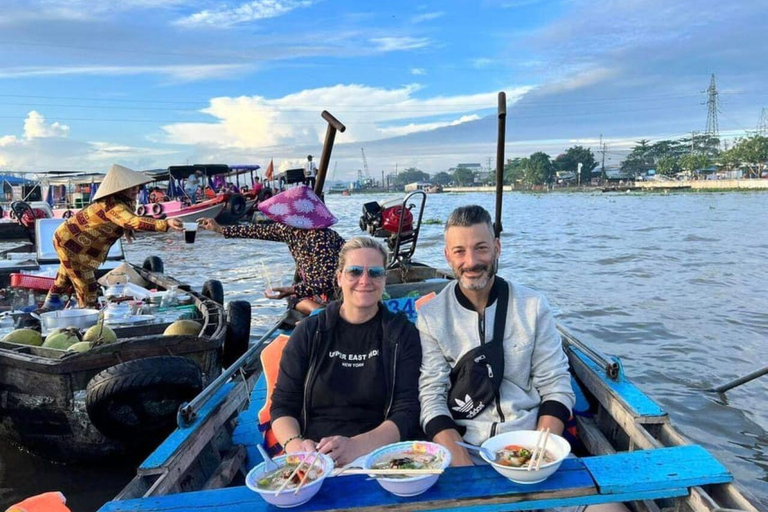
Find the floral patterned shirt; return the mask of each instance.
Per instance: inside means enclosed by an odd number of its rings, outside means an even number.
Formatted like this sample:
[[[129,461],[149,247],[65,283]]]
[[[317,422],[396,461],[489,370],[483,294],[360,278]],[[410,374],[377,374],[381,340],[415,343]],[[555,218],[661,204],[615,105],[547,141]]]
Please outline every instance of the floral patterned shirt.
[[[223,227],[222,233],[228,238],[253,238],[263,240],[277,241],[286,243],[302,278],[301,282],[294,285],[295,294],[299,299],[316,296],[325,295],[327,299],[333,299],[335,292],[335,274],[338,264],[339,253],[345,241],[337,232],[329,228],[319,229],[303,229],[295,228],[278,223],[266,223],[228,226]]]
[[[63,252],[63,260],[77,260],[83,268],[98,268],[106,258],[110,247],[122,236],[125,230],[148,231],[168,231],[168,221],[137,216],[128,204],[114,195],[110,195],[93,203],[79,211],[57,228],[54,234],[54,246],[61,257]]]

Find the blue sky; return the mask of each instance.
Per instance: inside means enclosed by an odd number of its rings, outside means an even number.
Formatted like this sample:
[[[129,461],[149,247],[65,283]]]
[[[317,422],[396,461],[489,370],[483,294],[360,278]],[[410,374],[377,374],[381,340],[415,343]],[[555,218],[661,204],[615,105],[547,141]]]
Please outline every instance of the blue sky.
[[[705,90],[715,72],[720,93],[720,129],[725,136],[737,136],[755,128],[768,99],[764,2],[627,0],[623,1],[581,1],[491,0],[450,2],[269,0],[217,2],[204,0],[4,0],[0,28],[0,169],[16,171],[74,170],[103,171],[114,161],[138,170],[194,162],[267,164],[272,157],[278,169],[296,165],[309,153],[319,156],[326,129],[319,113],[327,109],[348,126],[337,138],[333,156],[337,179],[351,178],[362,165],[360,147],[365,148],[372,174],[415,166],[433,174],[464,161],[495,165],[496,93],[507,91],[509,106],[507,157],[524,156],[540,149],[554,155],[576,143],[596,148],[601,133],[608,146],[608,161],[616,164],[634,140],[676,137],[706,128]]]

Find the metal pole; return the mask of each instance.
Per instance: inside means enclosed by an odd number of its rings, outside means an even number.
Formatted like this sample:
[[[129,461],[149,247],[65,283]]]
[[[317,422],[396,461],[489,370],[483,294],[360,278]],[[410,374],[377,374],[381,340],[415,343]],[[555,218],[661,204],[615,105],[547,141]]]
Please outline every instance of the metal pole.
[[[716,387],[711,390],[719,393],[724,393],[729,390],[748,382],[755,379],[768,373],[768,366],[766,366],[747,375],[720,386]]]
[[[503,192],[503,176],[505,152],[505,132],[506,110],[506,96],[503,91],[498,94],[498,134],[496,164],[496,203],[495,222],[494,229],[496,237],[499,237],[503,229],[501,219]]]
[[[314,192],[322,198],[322,192],[335,139],[336,131],[344,132],[346,127],[327,111],[323,111],[322,116],[328,123],[327,131],[317,175]]]

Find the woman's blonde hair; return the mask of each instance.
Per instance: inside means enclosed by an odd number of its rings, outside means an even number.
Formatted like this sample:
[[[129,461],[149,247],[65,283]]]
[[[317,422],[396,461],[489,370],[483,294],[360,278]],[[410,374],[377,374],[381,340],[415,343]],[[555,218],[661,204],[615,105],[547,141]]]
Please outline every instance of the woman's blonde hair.
[[[375,239],[371,237],[363,236],[358,236],[350,239],[344,243],[339,253],[339,258],[337,270],[337,273],[342,272],[346,265],[346,257],[349,252],[360,249],[375,249],[382,255],[384,267],[386,266],[389,255],[387,248]]]

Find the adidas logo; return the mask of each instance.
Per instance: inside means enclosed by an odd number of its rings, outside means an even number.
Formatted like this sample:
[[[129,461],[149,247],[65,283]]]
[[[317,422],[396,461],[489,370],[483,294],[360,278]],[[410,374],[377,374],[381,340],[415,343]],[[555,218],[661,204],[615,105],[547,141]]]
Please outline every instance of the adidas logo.
[[[457,412],[462,414],[466,414],[467,418],[471,419],[484,409],[484,405],[482,401],[475,407],[473,400],[471,396],[467,394],[463,400],[456,398],[455,401],[457,406],[450,408]]]

